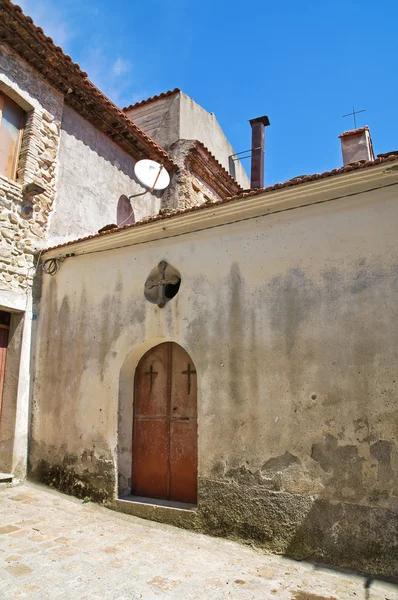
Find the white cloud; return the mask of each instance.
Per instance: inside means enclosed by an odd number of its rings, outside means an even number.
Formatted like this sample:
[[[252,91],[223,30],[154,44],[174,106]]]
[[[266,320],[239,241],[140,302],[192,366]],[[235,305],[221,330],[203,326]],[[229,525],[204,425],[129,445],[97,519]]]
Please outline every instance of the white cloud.
[[[106,95],[110,98],[119,106],[126,104],[126,97],[130,96],[131,82],[130,77],[120,77],[130,72],[132,67],[130,62],[120,57],[114,59],[108,46],[103,46],[100,39],[96,44],[87,48],[87,52],[80,57],[80,65],[88,74],[89,79]]]
[[[94,26],[85,30],[81,23],[88,23],[83,19],[90,15],[90,19],[100,11],[93,1],[83,5],[76,11],[76,3],[62,2],[55,0],[17,0],[25,14],[31,16],[35,24],[43,29],[44,33],[53,39],[55,44],[61,46],[65,52],[71,54],[73,61],[78,62],[93,83],[119,106],[123,106],[140,101],[150,96],[141,86],[138,81],[130,76],[132,69],[132,62],[124,57],[112,47],[112,43],[107,34]]]
[[[18,3],[21,7],[25,15],[30,16],[36,25],[42,28],[45,34],[53,39],[54,43],[62,47],[65,51],[69,43],[76,31],[75,27],[71,27],[70,21],[66,11],[59,8],[59,4],[53,0],[18,0]]]
[[[115,76],[119,76],[125,74],[131,70],[131,63],[128,61],[120,57],[118,57],[114,63],[112,69],[113,73]]]

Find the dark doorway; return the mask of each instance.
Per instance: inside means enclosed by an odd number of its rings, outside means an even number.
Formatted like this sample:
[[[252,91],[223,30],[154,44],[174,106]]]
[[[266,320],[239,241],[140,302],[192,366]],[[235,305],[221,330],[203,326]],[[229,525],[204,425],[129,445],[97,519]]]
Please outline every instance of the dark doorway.
[[[0,310],[0,417],[1,413],[3,392],[5,372],[6,358],[8,343],[11,314]]]
[[[197,384],[195,367],[187,352],[177,344],[168,341],[153,348],[143,356],[138,365],[135,376],[135,395],[133,429],[132,494],[152,498],[158,498],[195,504],[197,499]]]

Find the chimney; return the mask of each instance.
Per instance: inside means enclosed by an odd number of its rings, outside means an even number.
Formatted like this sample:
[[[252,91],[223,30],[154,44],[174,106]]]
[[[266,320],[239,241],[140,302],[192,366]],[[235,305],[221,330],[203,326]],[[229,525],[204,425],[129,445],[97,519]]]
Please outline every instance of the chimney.
[[[344,166],[359,161],[369,161],[375,159],[370,132],[368,126],[367,126],[342,133],[339,137],[341,142],[343,161]]]
[[[251,188],[264,188],[264,159],[265,137],[265,127],[271,125],[267,116],[262,116],[249,121],[252,128],[252,143],[251,148],[252,152],[251,167]]]

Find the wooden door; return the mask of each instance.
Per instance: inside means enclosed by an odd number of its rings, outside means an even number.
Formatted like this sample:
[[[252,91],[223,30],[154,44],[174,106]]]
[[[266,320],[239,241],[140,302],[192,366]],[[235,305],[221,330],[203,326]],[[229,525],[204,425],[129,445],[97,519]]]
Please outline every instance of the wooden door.
[[[133,436],[132,493],[139,496],[168,499],[181,502],[196,503],[197,495],[197,391],[196,372],[192,361],[184,349],[176,344],[169,342],[155,347],[145,354],[138,365],[135,377],[135,394]]]
[[[11,314],[0,310],[0,417],[1,415],[2,400],[3,392],[5,371],[6,357],[8,343],[9,331],[9,327]]]

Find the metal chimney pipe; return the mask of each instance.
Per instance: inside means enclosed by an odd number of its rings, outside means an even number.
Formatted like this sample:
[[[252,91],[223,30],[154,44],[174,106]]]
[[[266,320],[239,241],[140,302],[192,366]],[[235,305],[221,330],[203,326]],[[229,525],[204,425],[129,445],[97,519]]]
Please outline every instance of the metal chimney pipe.
[[[265,116],[264,116],[249,120],[252,128],[252,141],[251,180],[251,188],[255,189],[264,187],[264,165],[265,131],[265,127],[270,125],[269,117]]]

